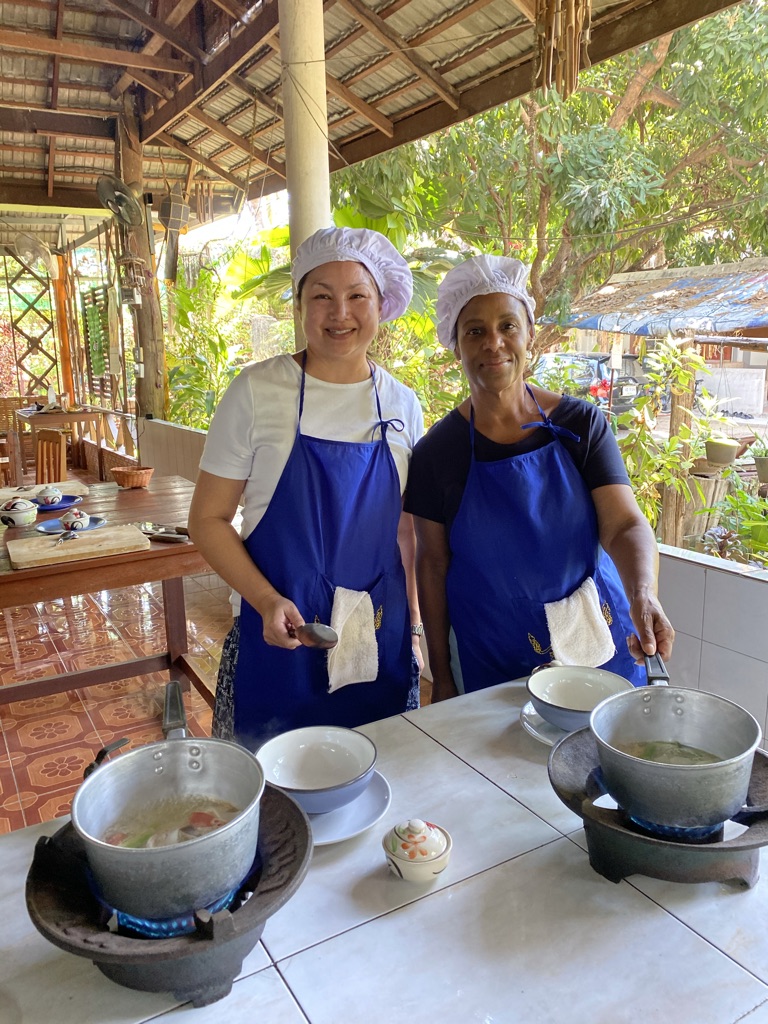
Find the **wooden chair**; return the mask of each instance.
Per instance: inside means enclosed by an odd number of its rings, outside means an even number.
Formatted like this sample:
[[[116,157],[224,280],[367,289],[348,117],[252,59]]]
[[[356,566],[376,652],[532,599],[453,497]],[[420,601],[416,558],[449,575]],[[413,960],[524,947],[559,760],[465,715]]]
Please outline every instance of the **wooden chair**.
[[[19,434],[14,428],[6,431],[4,435],[0,435],[0,479],[4,486],[17,487],[23,485],[23,472]]]
[[[36,434],[36,449],[35,453],[36,473],[36,484],[42,484],[63,481],[67,479],[67,453],[66,434],[61,431],[49,429],[37,429]]]

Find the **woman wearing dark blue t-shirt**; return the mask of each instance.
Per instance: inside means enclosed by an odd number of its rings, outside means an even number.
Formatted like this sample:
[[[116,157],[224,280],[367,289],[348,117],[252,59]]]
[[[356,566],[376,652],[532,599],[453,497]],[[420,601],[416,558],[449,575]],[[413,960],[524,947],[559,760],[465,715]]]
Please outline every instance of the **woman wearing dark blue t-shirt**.
[[[419,594],[433,678],[433,701],[528,674],[536,666],[552,660],[608,669],[638,684],[643,681],[636,663],[644,654],[670,655],[675,634],[657,598],[658,551],[653,532],[637,506],[617,446],[601,412],[588,404],[526,383],[523,376],[534,339],[532,300],[526,289],[527,270],[518,260],[480,255],[449,271],[438,290],[438,340],[455,351],[469,382],[471,397],[431,429],[413,451],[405,507],[416,519]]]

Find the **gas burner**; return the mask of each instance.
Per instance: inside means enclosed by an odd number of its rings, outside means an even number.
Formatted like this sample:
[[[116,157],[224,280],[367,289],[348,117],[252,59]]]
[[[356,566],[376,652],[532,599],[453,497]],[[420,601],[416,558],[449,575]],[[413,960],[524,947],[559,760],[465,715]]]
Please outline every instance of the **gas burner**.
[[[227,996],[245,958],[261,937],[265,923],[296,891],[307,872],[313,848],[308,818],[293,800],[267,783],[260,805],[259,864],[240,888],[230,910],[199,910],[194,912],[195,932],[174,937],[151,938],[110,931],[105,922],[106,913],[90,890],[84,846],[71,824],[38,841],[26,885],[26,901],[30,918],[42,935],[61,949],[92,960],[105,976],[126,987],[143,991],[170,992],[179,1000],[200,1007]]]
[[[658,827],[632,821],[621,809],[598,806],[596,802],[604,792],[600,780],[598,750],[589,727],[567,735],[552,748],[548,764],[550,781],[559,798],[583,820],[591,866],[607,879],[616,882],[635,874],[679,882],[726,882],[750,888],[757,882],[759,871],[759,848],[768,844],[768,814],[736,815],[734,819],[748,827],[739,835],[724,841],[723,826],[716,826],[712,836],[691,836],[686,829],[676,830],[680,835],[659,835]],[[748,803],[755,806],[768,804],[768,753],[756,750],[748,794]]]
[[[629,815],[624,814],[624,818],[628,829],[647,835],[673,842],[698,845],[711,842],[722,841],[724,834],[724,823],[715,824],[710,826],[694,827],[673,826],[654,823]]]

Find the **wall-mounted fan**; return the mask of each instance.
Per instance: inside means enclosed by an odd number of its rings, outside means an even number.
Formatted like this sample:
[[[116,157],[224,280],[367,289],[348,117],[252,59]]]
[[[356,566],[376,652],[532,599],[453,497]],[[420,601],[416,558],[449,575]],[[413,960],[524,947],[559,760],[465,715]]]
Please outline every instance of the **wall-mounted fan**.
[[[118,222],[127,227],[139,227],[144,221],[144,214],[143,205],[132,189],[119,178],[113,175],[103,175],[98,178],[97,185],[97,195],[102,205],[111,212]]]
[[[51,279],[57,279],[59,275],[58,261],[54,258],[48,245],[41,240],[30,234],[22,232],[15,237],[14,248],[18,259],[30,269],[34,271],[39,267],[43,267]]]

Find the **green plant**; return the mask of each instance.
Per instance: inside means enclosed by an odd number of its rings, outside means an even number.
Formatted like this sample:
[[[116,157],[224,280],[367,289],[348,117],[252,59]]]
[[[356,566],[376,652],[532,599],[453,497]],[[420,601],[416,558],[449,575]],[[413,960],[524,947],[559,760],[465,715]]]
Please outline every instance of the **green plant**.
[[[215,267],[202,267],[193,288],[180,283],[169,297],[173,307],[173,331],[167,346],[169,401],[169,416],[172,422],[207,430],[215,409],[225,390],[239,369],[238,357],[245,339],[235,336],[238,326],[217,306],[222,287]]]
[[[749,455],[753,458],[763,458],[768,457],[768,438],[764,435],[756,438],[750,445],[748,449]]]
[[[730,536],[736,539],[730,542],[732,548],[749,555],[749,560],[768,565],[768,554],[763,553],[762,546],[756,538],[759,529],[768,527],[768,500],[760,497],[742,484],[739,476],[732,476],[732,487],[722,500],[708,508],[702,509],[701,513],[719,513],[719,527]]]
[[[648,380],[647,395],[637,400],[634,408],[617,419],[622,432],[617,441],[640,508],[654,529],[659,525],[665,488],[670,488],[689,501],[699,487],[690,471],[698,454],[695,431],[685,421],[678,427],[678,433],[665,438],[659,437],[656,431],[656,421],[665,394],[689,390],[694,386],[695,374],[704,361],[681,342],[668,338],[657,342],[653,350],[645,354]]]

